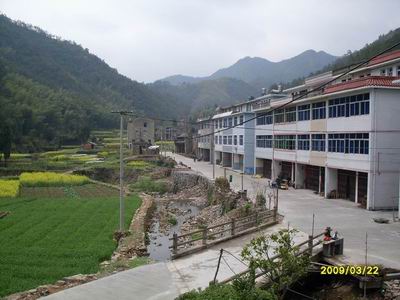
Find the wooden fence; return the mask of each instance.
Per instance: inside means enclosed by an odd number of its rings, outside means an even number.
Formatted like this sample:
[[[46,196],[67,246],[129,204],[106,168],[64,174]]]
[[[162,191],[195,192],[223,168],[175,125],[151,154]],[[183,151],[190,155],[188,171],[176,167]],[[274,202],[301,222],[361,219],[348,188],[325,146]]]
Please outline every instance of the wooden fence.
[[[300,243],[295,245],[294,247],[298,247],[300,250],[297,254],[297,256],[304,255],[302,254],[308,253],[312,258],[313,254],[313,249],[317,246],[323,242],[323,240],[317,240],[315,243],[314,241],[324,235],[324,233],[320,233],[320,234],[314,236],[310,235],[306,241]],[[251,271],[249,268],[245,270],[234,275],[219,282],[217,283],[225,284],[230,282],[250,272]],[[255,274],[255,279],[256,279],[266,274],[269,271],[265,271],[259,272]],[[279,255],[275,255],[270,258],[270,260],[275,260],[280,258],[280,256]],[[216,283],[215,281],[211,281],[209,285]],[[303,246],[305,246],[306,245],[305,249]]]
[[[278,221],[278,215],[276,210],[262,210],[241,218],[232,218],[229,222],[207,227],[181,235],[174,233],[172,239],[172,246],[168,247],[172,250],[172,259],[193,253],[211,246],[258,230],[277,223]]]

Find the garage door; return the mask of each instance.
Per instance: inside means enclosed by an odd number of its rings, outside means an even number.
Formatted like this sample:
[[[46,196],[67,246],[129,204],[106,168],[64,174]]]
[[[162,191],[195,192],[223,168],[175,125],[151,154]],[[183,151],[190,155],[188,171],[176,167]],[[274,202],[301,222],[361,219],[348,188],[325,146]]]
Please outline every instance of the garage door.
[[[305,185],[306,189],[310,189],[315,191],[318,192],[320,183],[319,182],[319,177],[321,171],[321,192],[325,191],[324,190],[324,174],[325,169],[317,166],[313,166],[307,165],[305,167]]]

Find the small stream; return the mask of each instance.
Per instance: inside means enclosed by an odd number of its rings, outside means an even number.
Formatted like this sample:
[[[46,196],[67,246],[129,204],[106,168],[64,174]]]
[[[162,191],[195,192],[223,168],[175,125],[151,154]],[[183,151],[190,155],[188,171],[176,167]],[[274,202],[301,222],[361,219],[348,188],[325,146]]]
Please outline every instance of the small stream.
[[[177,201],[172,201],[167,204],[157,203],[157,208],[152,221],[152,224],[148,233],[148,235],[150,242],[147,247],[147,251],[151,259],[158,261],[164,261],[170,259],[171,255],[171,251],[168,247],[172,245],[172,241],[168,239],[172,238],[174,232],[180,235],[180,229],[183,223],[189,218],[198,214],[200,210],[197,206],[192,205],[189,201],[184,201],[181,200]],[[169,227],[171,228],[165,232],[161,232],[160,224],[157,217],[159,212],[166,205],[167,205],[169,209],[177,209],[184,212],[183,214],[175,214],[177,224]]]

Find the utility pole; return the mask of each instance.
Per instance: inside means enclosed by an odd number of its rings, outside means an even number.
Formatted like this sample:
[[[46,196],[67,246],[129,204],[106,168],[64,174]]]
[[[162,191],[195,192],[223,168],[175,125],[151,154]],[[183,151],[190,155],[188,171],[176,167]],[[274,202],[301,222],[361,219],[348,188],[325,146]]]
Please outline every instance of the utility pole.
[[[127,115],[131,115],[134,113],[131,111],[124,111],[120,110],[122,111],[112,111],[112,113],[115,113],[120,115],[120,201],[119,224],[119,228],[120,232],[124,232],[124,222],[125,224],[124,217],[125,209],[124,204],[124,200],[123,179],[123,117]]]

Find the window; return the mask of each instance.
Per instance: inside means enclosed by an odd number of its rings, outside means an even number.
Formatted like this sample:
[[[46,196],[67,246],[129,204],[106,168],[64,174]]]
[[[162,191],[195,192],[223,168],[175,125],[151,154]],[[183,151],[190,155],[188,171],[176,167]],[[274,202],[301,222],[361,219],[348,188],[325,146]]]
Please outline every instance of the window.
[[[217,130],[218,128],[218,121],[215,121],[214,124],[214,126]]]
[[[397,76],[399,76],[400,78],[400,65],[398,65],[397,68]]]
[[[230,134],[228,137],[228,145],[232,145],[232,137]]]
[[[272,135],[257,135],[256,138],[256,147],[259,148],[272,148]]]
[[[215,136],[215,144],[218,144],[218,136]]]
[[[361,94],[349,97],[349,103],[350,101],[349,109],[350,111],[349,115],[352,116],[360,115],[369,114],[369,93],[365,93],[367,94]]]
[[[227,143],[227,136],[223,136],[223,144],[226,145]]]
[[[359,115],[369,114],[369,93],[364,93],[366,94],[361,94],[350,96],[329,100],[328,111],[329,109],[329,118],[344,117],[354,116]]]
[[[222,144],[222,136],[219,136],[219,144]]]
[[[389,68],[388,69],[388,76],[393,76],[393,68],[391,67]]]
[[[329,118],[344,117],[346,116],[346,102],[347,102],[345,97],[341,98],[340,98],[329,100],[328,109],[329,113]]]
[[[325,152],[325,134],[312,134],[312,151],[316,151]]]
[[[284,113],[284,109],[279,109],[274,112],[274,123],[283,123],[285,121],[284,117],[285,117]]]
[[[244,123],[243,122],[243,120],[244,118],[242,114],[240,117],[240,124]]]
[[[223,127],[225,128],[227,127],[227,120],[225,117],[223,120],[224,125],[223,123]]]
[[[292,107],[290,108],[286,108],[285,111],[285,121],[288,122],[295,122],[296,120],[296,107]]]
[[[369,154],[369,133],[344,133],[342,134],[328,134],[328,152],[344,153],[363,154]]]
[[[328,137],[328,152],[334,152],[341,153],[345,153],[346,134],[329,134]]]
[[[383,76],[387,75],[386,74],[386,69],[381,69],[380,71],[380,75]]]
[[[223,124],[222,126],[222,119],[219,119],[219,128],[222,128]]]
[[[234,135],[234,140],[233,141],[234,145],[237,145],[237,135]]]
[[[265,125],[272,124],[273,120],[273,117],[272,112],[266,112],[268,113],[263,113],[257,114],[256,125]]]
[[[261,148],[272,148],[272,135],[257,135],[256,138],[256,147]]]
[[[306,104],[308,105],[302,105],[298,106],[298,121],[301,121],[310,120],[310,104]]]
[[[228,127],[232,127],[233,123],[232,122],[232,118],[230,118],[232,117],[228,118]]]
[[[274,146],[275,148],[280,149],[294,150],[295,148],[296,136],[294,135],[277,135],[276,137],[275,135]]]
[[[236,126],[238,123],[238,118],[236,117],[234,117],[234,125]]]
[[[243,135],[239,135],[239,145],[243,145]]]
[[[144,122],[143,127],[147,127],[147,122]]]
[[[310,150],[310,135],[298,135],[297,138],[297,149],[300,150]]]
[[[367,133],[351,133],[347,135],[349,136],[348,140],[348,153],[359,154],[368,154],[369,152],[369,134]]]
[[[324,102],[320,102],[316,103],[313,103],[312,106],[312,119],[314,120],[321,119],[325,119],[326,117],[326,103]]]

